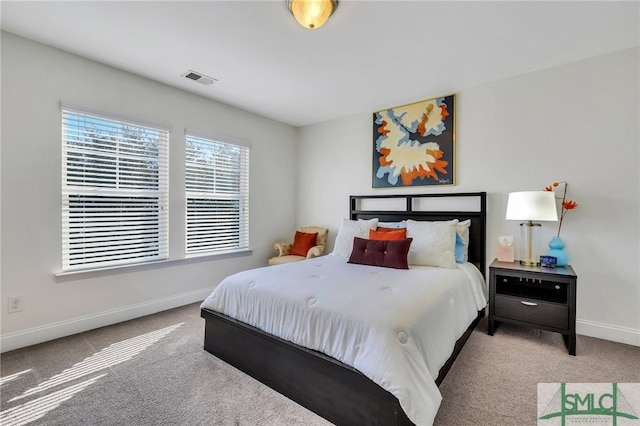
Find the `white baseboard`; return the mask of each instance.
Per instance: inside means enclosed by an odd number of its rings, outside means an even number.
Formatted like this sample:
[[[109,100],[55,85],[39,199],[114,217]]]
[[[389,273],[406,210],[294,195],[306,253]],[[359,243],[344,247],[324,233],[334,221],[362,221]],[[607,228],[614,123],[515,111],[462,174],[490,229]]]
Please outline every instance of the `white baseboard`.
[[[0,336],[0,353],[9,351],[105,326],[197,302],[204,300],[214,288],[206,288],[161,299],[154,300],[100,313],[11,333]],[[640,346],[640,330],[616,326],[584,320],[576,320],[576,334],[637,346]]]
[[[213,288],[208,288],[141,303],[82,317],[11,333],[0,336],[0,353],[17,349],[102,327],[185,305],[202,301],[212,292]]]
[[[631,345],[640,346],[640,330],[600,323],[584,320],[576,320],[576,333],[578,334]]]

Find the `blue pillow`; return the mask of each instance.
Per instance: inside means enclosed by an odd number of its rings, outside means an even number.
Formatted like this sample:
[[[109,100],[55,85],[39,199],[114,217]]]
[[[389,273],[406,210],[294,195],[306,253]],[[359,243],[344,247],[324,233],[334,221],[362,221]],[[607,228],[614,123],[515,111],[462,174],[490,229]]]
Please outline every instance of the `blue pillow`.
[[[464,241],[463,239],[457,231],[456,233],[455,250],[454,254],[456,263],[464,263],[465,261],[465,252]]]

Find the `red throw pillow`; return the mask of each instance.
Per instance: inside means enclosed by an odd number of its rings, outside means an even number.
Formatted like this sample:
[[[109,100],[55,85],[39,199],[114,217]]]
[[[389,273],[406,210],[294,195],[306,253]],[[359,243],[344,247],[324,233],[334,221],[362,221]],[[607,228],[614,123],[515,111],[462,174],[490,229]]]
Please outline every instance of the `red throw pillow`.
[[[375,230],[369,230],[369,239],[374,240],[400,240],[406,238],[406,229],[396,229],[382,228],[378,228]]]
[[[296,232],[293,245],[290,254],[293,255],[303,256],[306,257],[309,250],[316,245],[317,233],[304,233],[296,230]]]
[[[353,250],[348,263],[360,264],[374,266],[379,266],[400,269],[409,269],[408,264],[408,254],[412,238],[408,238],[399,240],[371,240],[354,237]]]

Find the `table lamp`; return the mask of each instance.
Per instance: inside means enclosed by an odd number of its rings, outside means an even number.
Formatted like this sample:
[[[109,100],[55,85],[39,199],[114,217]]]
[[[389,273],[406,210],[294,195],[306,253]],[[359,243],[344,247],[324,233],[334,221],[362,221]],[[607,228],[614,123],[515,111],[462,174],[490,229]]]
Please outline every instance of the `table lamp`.
[[[506,214],[506,220],[516,220],[527,221],[520,224],[521,235],[520,254],[520,263],[523,265],[534,266],[539,265],[539,231],[541,224],[532,221],[558,221],[555,193],[546,191],[523,191],[509,193]]]

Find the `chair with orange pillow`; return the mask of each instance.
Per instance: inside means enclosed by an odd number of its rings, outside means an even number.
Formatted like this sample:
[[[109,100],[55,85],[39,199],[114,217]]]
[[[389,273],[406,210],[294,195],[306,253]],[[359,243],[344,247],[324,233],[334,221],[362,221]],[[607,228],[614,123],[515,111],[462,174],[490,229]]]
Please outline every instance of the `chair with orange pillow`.
[[[297,229],[293,242],[278,242],[274,244],[274,249],[278,251],[278,255],[268,260],[268,265],[275,265],[303,260],[308,259],[322,255],[325,250],[328,233],[328,229],[312,226],[307,226]]]

